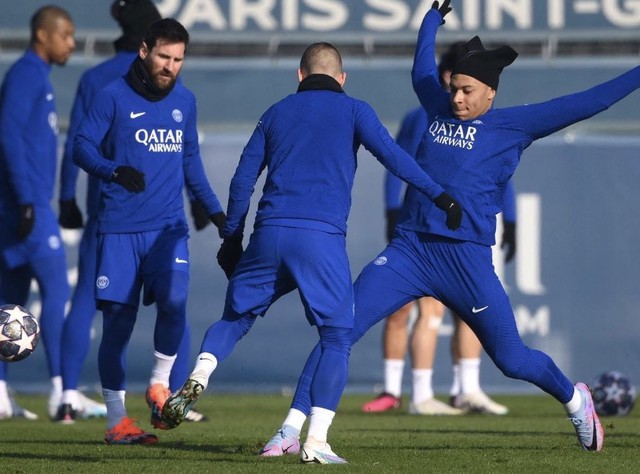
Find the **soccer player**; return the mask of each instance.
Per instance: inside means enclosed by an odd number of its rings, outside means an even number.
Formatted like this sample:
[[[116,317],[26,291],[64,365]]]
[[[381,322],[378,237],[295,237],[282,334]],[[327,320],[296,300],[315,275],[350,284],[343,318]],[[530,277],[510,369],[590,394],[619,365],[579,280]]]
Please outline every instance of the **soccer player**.
[[[429,117],[429,123],[417,159],[422,168],[452,190],[452,195],[464,208],[461,228],[455,233],[441,224],[441,210],[409,188],[393,241],[361,272],[354,285],[356,315],[351,340],[354,344],[374,325],[410,301],[423,296],[434,296],[458,314],[475,332],[489,357],[506,376],[531,382],[562,403],[576,432],[580,446],[586,450],[602,450],[604,434],[588,388],[584,383],[572,384],[547,354],[527,347],[519,337],[514,315],[506,293],[493,269],[491,249],[495,239],[495,215],[500,211],[504,187],[517,167],[522,152],[534,141],[603,111],[640,87],[640,66],[586,91],[561,97],[542,103],[500,109],[492,108],[502,70],[516,59],[517,53],[508,46],[486,51],[477,36],[467,43],[468,53],[457,62],[452,73],[451,92],[447,93],[440,88],[435,61],[435,38],[437,29],[451,9],[449,0],[441,5],[436,1],[426,15],[419,31],[412,73],[413,87]],[[276,436],[281,437],[281,446],[294,445],[311,406],[309,381],[317,366],[320,347],[316,346],[303,370],[289,414]]]
[[[418,315],[412,327],[410,339],[412,370],[412,391],[409,413],[419,415],[458,415],[467,411],[502,415],[508,413],[508,408],[493,401],[480,389],[479,370],[482,347],[476,336],[466,324],[452,313],[455,328],[451,343],[451,353],[453,368],[453,380],[451,390],[450,406],[436,399],[432,387],[432,377],[439,330],[445,311],[445,306],[433,297],[423,297],[404,306],[386,319],[383,335],[384,373],[384,392],[361,407],[364,412],[379,412],[397,409],[401,407],[401,391],[405,357],[409,340],[408,325],[412,311],[417,307]],[[397,143],[411,155],[415,156],[428,122],[426,111],[420,106],[409,111],[403,119],[396,139]],[[402,205],[403,183],[390,173],[386,173],[384,188],[387,243],[391,240]],[[515,193],[510,181],[505,191],[503,215],[504,231],[502,246],[507,248],[506,261],[512,260],[515,252]],[[456,61],[466,53],[465,42],[454,42],[442,56],[438,64],[438,72],[441,86],[448,91],[451,73]]]
[[[417,302],[418,315],[412,328],[410,339],[412,390],[409,413],[419,415],[459,415],[465,412],[486,413],[497,415],[508,414],[508,408],[490,399],[481,389],[479,377],[482,346],[471,329],[453,313],[452,316],[455,328],[451,341],[451,354],[453,369],[453,379],[451,389],[450,406],[435,398],[432,386],[432,376],[438,337],[438,331],[445,313],[445,306],[433,297],[422,297]],[[408,322],[416,303],[411,301],[386,319],[383,335],[384,371],[384,391],[377,397],[361,406],[364,412],[381,412],[400,408],[402,380],[409,337]],[[408,112],[403,119],[396,140],[410,155],[415,156],[428,122],[426,111],[420,106]],[[387,223],[386,230],[387,242],[391,241],[402,204],[402,182],[388,172],[385,177],[385,212]],[[503,210],[503,234],[502,247],[506,249],[505,261],[509,262],[515,254],[515,192],[510,181],[506,186]],[[456,61],[466,53],[465,42],[455,42],[442,56],[437,66],[441,85],[448,92],[451,73]]]
[[[83,227],[83,217],[75,199],[78,168],[73,162],[73,143],[80,123],[87,112],[92,99],[109,83],[126,74],[131,64],[138,54],[138,49],[148,26],[162,17],[152,0],[115,0],[110,7],[111,15],[121,28],[122,34],[114,43],[116,54],[111,58],[85,72],[81,78],[73,105],[62,164],[60,180],[60,208],[59,221],[62,228],[77,229]],[[85,417],[106,416],[106,407],[87,398],[78,389],[80,374],[89,349],[90,332],[96,309],[94,290],[97,244],[97,220],[99,197],[99,178],[89,175],[86,206],[88,216],[79,249],[78,262],[78,282],[73,293],[71,309],[66,317],[62,336],[63,340],[62,367],[63,388],[62,399],[55,414],[55,420],[64,424],[71,424],[78,416]],[[188,373],[190,342],[187,325],[184,338],[178,351],[176,361],[171,371],[170,388],[176,390],[175,379],[180,385]],[[202,230],[210,221],[202,205],[194,206],[197,200],[191,203],[197,230]],[[190,421],[201,421],[205,419],[203,413],[193,410],[190,415]]]
[[[98,217],[98,254],[95,296],[103,313],[103,330],[99,353],[99,370],[107,412],[107,430],[105,436],[106,444],[152,444],[157,442],[157,437],[140,429],[127,414],[125,403],[125,352],[135,323],[141,290],[144,305],[156,303],[157,315],[154,336],[154,364],[146,399],[151,408],[151,423],[158,428],[161,408],[169,394],[169,377],[184,331],[189,276],[188,229],[185,218],[182,193],[186,182],[206,210],[212,223],[221,230],[225,219],[220,203],[208,183],[200,155],[196,125],[196,103],[194,95],[177,80],[184,61],[189,35],[185,28],[174,19],[161,19],[150,25],[139,48],[138,55],[125,76],[110,83],[93,100],[78,130],[74,144],[74,161],[89,173],[101,179],[101,199]]]
[[[42,302],[40,324],[52,385],[48,406],[49,412],[60,398],[62,391],[61,368],[61,334],[63,325],[65,304],[69,293],[65,255],[55,214],[50,205],[53,193],[57,162],[57,142],[58,128],[55,95],[49,76],[52,65],[65,65],[75,48],[74,25],[69,12],[57,6],[49,5],[39,9],[32,15],[30,47],[5,74],[0,93],[0,211],[0,304],[17,304],[26,306],[32,278],[36,280]],[[13,413],[6,387],[6,363],[0,363],[0,418],[10,417]]]
[[[362,405],[362,412],[381,412],[400,408],[405,355],[410,338],[412,389],[409,413],[416,415],[459,415],[468,412],[504,415],[508,413],[508,408],[490,399],[480,387],[480,362],[482,347],[472,330],[453,313],[452,317],[455,327],[451,342],[451,355],[453,370],[450,405],[442,402],[435,398],[432,386],[432,379],[439,328],[445,313],[445,306],[434,298],[428,296],[405,305],[386,319],[383,335],[384,373],[384,391],[374,399]],[[419,107],[408,112],[403,120],[396,139],[397,143],[411,155],[415,155],[427,125],[427,115],[423,107]],[[503,217],[504,230],[502,245],[508,250],[504,258],[508,262],[515,255],[515,192],[510,181],[505,190]],[[385,182],[385,195],[387,223],[387,242],[392,239],[396,221],[402,206],[402,185],[395,177],[387,175]],[[456,44],[443,57],[438,65],[442,83],[448,90],[448,82],[442,78],[449,75],[458,56]],[[409,339],[408,321],[417,302],[418,314]]]
[[[299,90],[274,105],[263,115],[243,152],[230,186],[227,222],[224,231],[224,240],[217,259],[230,279],[222,319],[210,326],[204,338],[195,368],[181,390],[171,395],[163,410],[162,417],[168,427],[177,426],[205,388],[215,367],[228,356],[236,344],[279,297],[298,289],[309,323],[318,327],[321,351],[318,367],[310,376],[311,396],[311,411],[308,437],[302,450],[297,445],[288,452],[300,452],[302,463],[346,463],[344,459],[335,454],[327,442],[327,433],[346,382],[351,330],[353,326],[353,290],[346,248],[346,225],[351,203],[351,193],[356,167],[356,152],[362,144],[386,167],[413,185],[447,213],[441,216],[451,229],[457,228],[461,212],[458,205],[418,167],[416,161],[397,146],[370,106],[345,94],[343,88],[346,78],[340,54],[332,44],[322,42],[310,45],[302,55],[298,72]],[[255,183],[266,167],[267,172],[263,195],[259,203],[254,230],[246,250],[242,251],[244,224]]]

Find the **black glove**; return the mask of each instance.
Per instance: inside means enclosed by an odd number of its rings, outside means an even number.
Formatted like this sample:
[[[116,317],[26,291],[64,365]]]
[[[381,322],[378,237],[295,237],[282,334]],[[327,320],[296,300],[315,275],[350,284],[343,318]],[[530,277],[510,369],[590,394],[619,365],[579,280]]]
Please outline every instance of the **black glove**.
[[[230,279],[234,272],[243,252],[242,241],[242,236],[234,236],[225,238],[217,254],[217,261],[225,273],[228,279]]]
[[[197,232],[203,229],[211,222],[210,218],[201,202],[195,198],[191,203],[191,214],[193,218],[193,222]]]
[[[438,10],[438,11],[442,17],[442,21],[441,25],[445,23],[444,17],[453,9],[450,6],[450,0],[443,0],[441,7],[439,2],[438,1],[434,1],[431,8],[434,9]]]
[[[446,212],[447,216],[446,224],[449,229],[456,230],[460,226],[462,218],[462,209],[458,202],[455,200],[445,192],[438,196],[434,201],[436,206]]]
[[[209,217],[210,221],[217,227],[219,236],[221,238],[223,238],[223,232],[222,234],[226,221],[226,216],[224,212],[219,212],[215,214],[214,214]]]
[[[507,263],[511,261],[515,255],[516,251],[516,223],[503,221],[503,233],[502,238],[501,249],[506,249],[505,262]]]
[[[144,191],[145,187],[144,173],[142,173],[133,167],[127,166],[118,166],[114,172],[112,177],[113,181],[122,186],[129,191],[133,193]]]
[[[59,200],[59,204],[60,212],[58,222],[62,228],[71,229],[78,229],[83,227],[83,218],[82,213],[77,205],[75,198],[72,198],[68,200]]]
[[[17,237],[19,241],[24,241],[32,231],[34,226],[35,220],[35,213],[34,208],[32,204],[19,205],[19,219],[17,231]]]
[[[392,240],[398,218],[400,214],[400,208],[394,209],[386,209],[386,232],[387,244]]]

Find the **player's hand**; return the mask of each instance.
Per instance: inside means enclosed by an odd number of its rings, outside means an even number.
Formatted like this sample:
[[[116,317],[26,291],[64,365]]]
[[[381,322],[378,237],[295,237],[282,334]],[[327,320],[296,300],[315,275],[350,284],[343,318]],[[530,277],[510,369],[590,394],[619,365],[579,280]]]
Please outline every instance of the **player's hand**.
[[[226,221],[226,217],[225,213],[221,211],[210,216],[209,218],[211,222],[215,225],[218,231],[219,238],[223,238],[223,232],[222,234]]]
[[[452,7],[450,5],[450,0],[444,0],[441,6],[439,1],[434,1],[431,8],[434,9],[438,10],[442,18],[442,24],[446,23],[444,18],[448,13],[452,11]]]
[[[387,209],[385,215],[386,213],[386,232],[387,244],[392,240],[395,229],[400,212],[399,208],[394,209]]]
[[[210,217],[207,213],[206,210],[202,204],[198,199],[195,199],[190,202],[191,206],[190,207],[194,225],[197,232],[203,229],[211,222]]]
[[[77,205],[75,198],[72,198],[68,200],[59,200],[59,204],[60,212],[58,220],[61,227],[67,229],[79,229],[83,227],[83,218],[82,213]]]
[[[509,222],[503,221],[503,233],[502,238],[501,249],[506,249],[505,262],[507,263],[511,261],[515,255],[516,251],[516,222]]]
[[[438,196],[434,201],[435,205],[442,210],[446,212],[447,215],[446,224],[449,229],[454,230],[459,229],[462,219],[462,209],[458,202],[455,200],[445,192]]]
[[[113,181],[122,186],[129,191],[133,193],[144,191],[145,187],[145,182],[144,175],[145,174],[130,166],[118,166],[113,174]]]
[[[24,241],[32,231],[35,223],[35,213],[34,206],[31,204],[19,205],[19,218],[17,232],[17,237],[19,241]]]
[[[217,254],[217,261],[225,273],[228,279],[230,279],[234,272],[243,252],[242,241],[242,236],[234,236],[225,238]]]

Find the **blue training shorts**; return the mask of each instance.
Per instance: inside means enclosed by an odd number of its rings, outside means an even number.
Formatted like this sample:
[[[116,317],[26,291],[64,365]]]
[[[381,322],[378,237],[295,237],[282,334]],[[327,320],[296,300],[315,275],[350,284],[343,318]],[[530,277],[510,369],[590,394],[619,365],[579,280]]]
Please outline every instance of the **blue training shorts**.
[[[264,225],[255,230],[230,282],[227,291],[224,319],[233,320],[248,314],[263,316],[272,303],[282,296],[298,288],[308,322],[313,325],[352,328],[354,319],[353,290],[349,263],[346,250],[346,240],[343,234],[300,228]]]
[[[187,226],[176,226],[164,229],[144,232],[116,234],[98,234],[98,251],[97,274],[95,282],[95,295],[97,301],[110,301],[127,304],[138,307],[140,291],[144,287],[143,303],[148,306],[156,300],[150,290],[157,275],[174,271],[189,272],[188,231]]]

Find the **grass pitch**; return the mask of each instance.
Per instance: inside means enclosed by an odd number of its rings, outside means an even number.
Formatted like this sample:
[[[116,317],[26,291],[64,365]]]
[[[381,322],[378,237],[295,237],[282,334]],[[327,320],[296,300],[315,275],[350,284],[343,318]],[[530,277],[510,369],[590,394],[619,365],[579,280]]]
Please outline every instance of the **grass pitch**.
[[[411,416],[404,411],[378,414],[360,413],[360,405],[371,397],[362,395],[347,395],[343,398],[330,433],[330,442],[335,451],[349,461],[349,465],[316,467],[300,464],[298,456],[275,458],[258,458],[257,453],[279,426],[288,408],[289,399],[278,395],[221,395],[208,392],[199,402],[199,409],[211,418],[205,423],[185,423],[171,431],[153,430],[149,423],[149,412],[141,394],[129,394],[127,402],[130,416],[136,417],[143,429],[156,432],[160,439],[156,446],[106,446],[103,441],[105,420],[85,420],[69,426],[57,425],[45,417],[46,398],[42,396],[17,396],[21,405],[41,415],[38,421],[15,419],[0,421],[0,465],[2,473],[68,472],[119,473],[271,473],[307,471],[312,468],[368,473],[424,472],[445,473],[514,473],[597,472],[640,473],[640,408],[627,417],[601,419],[606,433],[604,450],[598,453],[582,451],[561,406],[549,396],[496,396],[495,400],[510,407],[509,415],[501,417],[470,415],[450,417]]]

